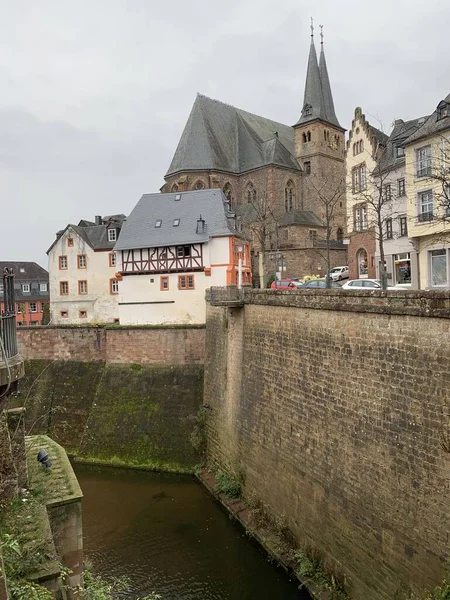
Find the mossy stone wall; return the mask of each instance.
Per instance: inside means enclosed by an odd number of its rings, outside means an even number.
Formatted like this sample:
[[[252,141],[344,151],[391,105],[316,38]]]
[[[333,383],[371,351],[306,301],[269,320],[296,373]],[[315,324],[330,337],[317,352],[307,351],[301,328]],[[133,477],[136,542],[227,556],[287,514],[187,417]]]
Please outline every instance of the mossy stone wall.
[[[21,397],[10,400],[10,406],[26,406],[26,434],[46,433],[77,458],[101,463],[179,471],[191,470],[199,460],[190,440],[197,413],[202,403],[203,389],[203,365],[173,365],[107,364],[100,362],[28,360],[26,364],[26,375],[21,384]]]

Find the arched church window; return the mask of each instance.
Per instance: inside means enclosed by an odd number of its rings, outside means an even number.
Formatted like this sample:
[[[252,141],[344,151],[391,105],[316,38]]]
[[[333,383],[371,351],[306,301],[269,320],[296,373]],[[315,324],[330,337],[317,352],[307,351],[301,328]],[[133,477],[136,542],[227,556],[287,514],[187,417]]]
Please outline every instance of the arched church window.
[[[293,210],[294,209],[295,197],[295,188],[293,183],[290,179],[286,184],[285,191],[285,212],[289,212]]]
[[[177,184],[175,183],[172,185],[171,192],[178,192],[179,189]]]
[[[337,230],[336,237],[337,241],[340,243],[344,242],[343,241],[343,229],[339,227]]]
[[[250,181],[250,183],[248,183],[246,188],[245,197],[248,203],[253,203],[256,199],[256,190],[253,185]]]
[[[311,133],[309,130],[307,133],[307,141],[310,142],[311,140]]]
[[[306,133],[303,133],[302,135],[303,143],[306,143],[307,141],[307,137]]]
[[[223,192],[229,203],[230,207],[232,206],[233,194],[232,187],[230,183],[228,182],[224,185]]]
[[[199,180],[197,180],[194,186],[194,189],[197,190],[201,190],[205,189],[205,185],[203,181]]]
[[[327,138],[327,132],[325,129],[323,133],[324,133],[324,139],[326,142]]]

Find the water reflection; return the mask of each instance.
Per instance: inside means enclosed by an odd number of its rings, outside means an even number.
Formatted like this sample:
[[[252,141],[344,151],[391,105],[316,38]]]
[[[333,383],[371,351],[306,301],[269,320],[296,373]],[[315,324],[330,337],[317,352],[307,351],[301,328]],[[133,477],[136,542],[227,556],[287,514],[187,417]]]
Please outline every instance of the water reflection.
[[[232,522],[200,485],[188,477],[76,465],[75,470],[84,494],[83,507],[84,546],[86,555],[92,562],[96,572],[106,577],[124,575],[131,579],[130,589],[121,597],[136,599],[153,590],[167,600],[307,600],[309,595],[299,591],[294,583],[289,581],[284,573],[268,563],[265,557]]]

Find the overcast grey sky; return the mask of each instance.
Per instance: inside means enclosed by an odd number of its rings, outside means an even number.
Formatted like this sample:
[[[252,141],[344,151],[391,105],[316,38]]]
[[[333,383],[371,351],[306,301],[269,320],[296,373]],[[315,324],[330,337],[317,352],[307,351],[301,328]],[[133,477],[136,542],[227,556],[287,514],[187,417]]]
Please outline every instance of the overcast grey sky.
[[[159,191],[197,92],[287,124],[294,124],[300,115],[309,45],[309,17],[324,25],[326,55],[337,114],[342,126],[349,128],[355,106],[361,106],[368,117],[376,117],[388,130],[394,118],[411,118],[429,114],[450,91],[450,60],[447,55],[450,1],[384,0],[369,3],[353,0],[227,0],[170,0],[38,0],[0,0],[0,170],[1,202],[0,259],[35,261],[47,267],[46,251],[58,230],[83,218],[92,219],[95,214],[129,213],[143,192]]]

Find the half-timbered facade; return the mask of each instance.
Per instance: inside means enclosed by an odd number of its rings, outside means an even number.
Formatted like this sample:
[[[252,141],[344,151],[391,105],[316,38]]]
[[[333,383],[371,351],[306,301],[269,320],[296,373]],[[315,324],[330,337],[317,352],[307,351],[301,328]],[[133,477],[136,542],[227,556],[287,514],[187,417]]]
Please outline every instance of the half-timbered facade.
[[[140,200],[124,224],[120,238],[115,247],[117,259],[119,286],[119,316],[121,324],[198,323],[205,323],[205,291],[208,287],[239,283],[240,276],[242,283],[251,283],[250,252],[249,242],[236,231],[234,215],[229,211],[227,199],[219,188],[188,192],[144,195]]]

